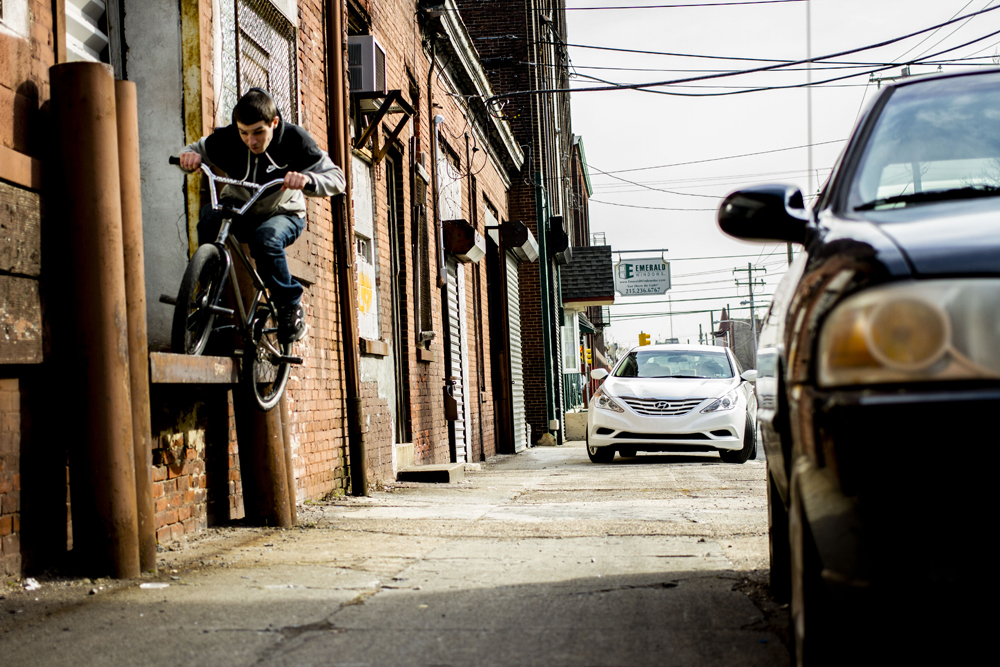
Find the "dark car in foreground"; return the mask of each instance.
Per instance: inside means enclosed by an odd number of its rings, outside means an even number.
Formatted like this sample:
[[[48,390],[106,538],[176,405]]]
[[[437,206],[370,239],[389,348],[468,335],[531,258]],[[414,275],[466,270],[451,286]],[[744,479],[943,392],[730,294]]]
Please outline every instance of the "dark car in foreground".
[[[776,291],[759,340],[757,385],[759,436],[767,457],[772,590],[776,597],[789,596],[798,665],[894,662],[902,658],[964,664],[962,655],[985,641],[984,623],[991,623],[992,571],[976,537],[995,526],[993,457],[1000,443],[994,410],[1000,409],[1000,70],[902,79],[882,89],[860,121],[814,205],[807,210],[800,190],[784,185],[757,186],[728,195],[717,214],[721,230],[738,239],[794,242],[804,247]]]

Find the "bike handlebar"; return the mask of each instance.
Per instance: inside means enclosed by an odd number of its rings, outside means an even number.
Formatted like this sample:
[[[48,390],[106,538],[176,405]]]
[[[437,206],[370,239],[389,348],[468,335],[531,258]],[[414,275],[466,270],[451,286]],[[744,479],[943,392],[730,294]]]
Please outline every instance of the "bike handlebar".
[[[276,179],[263,184],[227,178],[215,175],[207,165],[202,163],[199,168],[207,177],[211,185],[210,190],[213,210],[220,210],[224,208],[218,203],[215,183],[239,186],[256,192],[248,200],[240,209],[234,211],[236,215],[242,215],[252,207],[266,189],[276,185],[283,185],[284,179]],[[169,164],[180,166],[180,158],[175,156],[170,156],[168,160]],[[185,171],[186,174],[195,173]]]

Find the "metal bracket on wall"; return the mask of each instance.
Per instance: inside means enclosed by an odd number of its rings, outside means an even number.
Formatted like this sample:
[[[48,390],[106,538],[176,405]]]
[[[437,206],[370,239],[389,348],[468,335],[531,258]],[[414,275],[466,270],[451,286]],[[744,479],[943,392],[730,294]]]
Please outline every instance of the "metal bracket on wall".
[[[371,150],[373,166],[379,164],[414,112],[412,106],[404,100],[400,90],[391,90],[387,94],[375,93],[351,93],[351,102],[364,130],[353,143],[354,149],[362,149],[371,138],[372,144]],[[403,114],[396,126],[385,138],[384,142],[379,142],[379,127],[386,116],[392,114]]]

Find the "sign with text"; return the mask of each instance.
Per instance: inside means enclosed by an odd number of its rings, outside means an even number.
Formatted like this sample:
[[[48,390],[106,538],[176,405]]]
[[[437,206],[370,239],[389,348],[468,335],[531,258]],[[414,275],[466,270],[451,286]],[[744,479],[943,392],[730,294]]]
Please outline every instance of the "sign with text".
[[[670,269],[670,264],[661,258],[621,260],[615,266],[614,274],[615,290],[623,296],[663,295],[671,288]]]

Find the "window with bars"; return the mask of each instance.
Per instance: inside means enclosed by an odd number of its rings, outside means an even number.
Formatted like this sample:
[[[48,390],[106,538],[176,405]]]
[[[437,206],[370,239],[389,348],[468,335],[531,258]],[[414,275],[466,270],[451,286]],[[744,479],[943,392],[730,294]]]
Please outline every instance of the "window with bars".
[[[296,28],[269,0],[220,0],[220,16],[222,39],[222,79],[218,97],[219,111],[217,120],[221,125],[228,122],[230,113],[240,97],[251,88],[258,87],[268,91],[273,98],[283,119],[292,123],[298,123],[298,101],[296,55]]]

